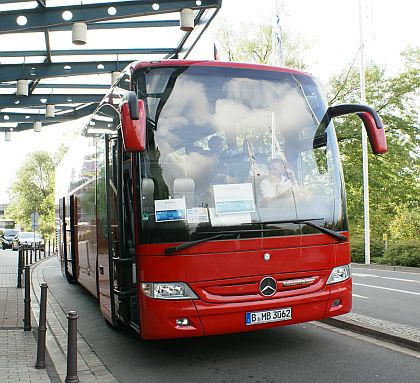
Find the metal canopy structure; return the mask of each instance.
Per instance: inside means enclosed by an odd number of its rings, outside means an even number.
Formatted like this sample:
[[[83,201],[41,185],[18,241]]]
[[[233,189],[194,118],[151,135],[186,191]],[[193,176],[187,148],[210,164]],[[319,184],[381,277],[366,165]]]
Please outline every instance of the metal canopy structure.
[[[222,0],[157,0],[153,1],[143,0],[0,0],[0,132],[17,132],[33,128],[35,120],[47,125],[79,118],[91,114],[111,84],[111,72],[118,73],[134,60],[155,60],[171,58],[186,59],[221,7]],[[72,41],[72,30],[75,23],[84,23],[87,27],[86,44],[77,46]],[[184,9],[193,9],[194,29],[185,31],[180,29],[180,12]],[[27,95],[17,95],[18,79],[27,89]],[[46,117],[47,105],[54,105],[55,117]]]

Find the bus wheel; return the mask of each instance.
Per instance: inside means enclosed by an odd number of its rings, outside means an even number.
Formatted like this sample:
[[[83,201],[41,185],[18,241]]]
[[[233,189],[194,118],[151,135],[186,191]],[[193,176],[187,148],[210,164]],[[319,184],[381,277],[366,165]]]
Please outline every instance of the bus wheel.
[[[118,319],[113,321],[115,322],[113,324],[104,317],[104,320],[108,327],[114,330],[118,330],[122,328],[122,324]]]

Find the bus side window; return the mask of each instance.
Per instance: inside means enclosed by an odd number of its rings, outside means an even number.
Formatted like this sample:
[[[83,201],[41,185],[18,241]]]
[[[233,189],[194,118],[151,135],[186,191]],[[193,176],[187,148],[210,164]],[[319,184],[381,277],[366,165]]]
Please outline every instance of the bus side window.
[[[147,213],[153,213],[154,211],[154,184],[153,179],[149,178],[143,178],[142,181],[141,195],[142,201],[143,211]]]

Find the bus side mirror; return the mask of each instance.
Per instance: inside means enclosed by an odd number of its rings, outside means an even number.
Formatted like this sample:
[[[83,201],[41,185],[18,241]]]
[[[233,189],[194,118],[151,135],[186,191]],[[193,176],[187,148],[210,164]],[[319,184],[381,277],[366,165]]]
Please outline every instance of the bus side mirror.
[[[146,136],[146,114],[144,100],[138,100],[136,95],[134,92],[130,91],[127,98],[121,103],[121,121],[122,135],[124,147],[127,152],[141,152],[145,150]]]
[[[366,105],[354,104],[345,104],[329,107],[327,113],[331,118],[337,116],[355,113],[360,117],[363,122],[365,128],[374,154],[383,154],[387,152],[387,144],[383,124],[379,116],[374,109]]]

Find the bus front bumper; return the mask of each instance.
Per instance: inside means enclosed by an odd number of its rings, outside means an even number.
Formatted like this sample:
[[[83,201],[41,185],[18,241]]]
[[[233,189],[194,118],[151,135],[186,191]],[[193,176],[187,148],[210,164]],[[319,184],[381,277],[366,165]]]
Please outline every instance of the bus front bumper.
[[[141,329],[143,339],[159,339],[191,337],[251,331],[323,319],[329,317],[345,314],[351,310],[352,300],[352,283],[349,279],[343,282],[327,286],[322,290],[308,294],[277,299],[263,299],[259,301],[235,303],[227,303],[217,304],[204,302],[200,300],[163,300],[153,299],[143,296],[141,307]],[[247,324],[248,313],[270,312],[290,307],[292,315],[290,319],[254,324]]]

